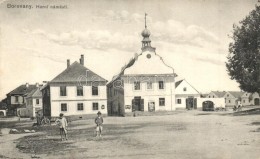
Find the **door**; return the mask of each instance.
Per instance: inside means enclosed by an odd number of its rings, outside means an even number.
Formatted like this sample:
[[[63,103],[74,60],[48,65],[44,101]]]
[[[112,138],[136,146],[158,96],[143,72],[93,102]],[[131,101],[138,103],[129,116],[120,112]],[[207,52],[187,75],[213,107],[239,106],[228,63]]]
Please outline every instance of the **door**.
[[[193,105],[193,98],[186,98],[186,109],[193,109],[194,108]]]
[[[132,111],[144,111],[144,99],[140,99],[142,98],[138,96],[136,98],[135,96],[133,100],[132,101]]]
[[[194,98],[193,103],[194,109],[197,109],[197,98]]]
[[[260,103],[259,98],[255,98],[254,101],[254,105],[260,105]]]
[[[148,111],[150,112],[154,112],[155,110],[155,102],[148,102]]]

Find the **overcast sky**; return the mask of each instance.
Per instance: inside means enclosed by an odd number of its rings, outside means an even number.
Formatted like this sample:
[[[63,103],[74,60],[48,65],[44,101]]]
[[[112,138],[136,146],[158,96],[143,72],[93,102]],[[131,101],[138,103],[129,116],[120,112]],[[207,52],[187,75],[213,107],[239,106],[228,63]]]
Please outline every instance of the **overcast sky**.
[[[23,0],[20,1],[0,0],[0,99],[4,98],[6,94],[18,86],[27,82],[33,84],[37,82],[47,81],[51,80],[66,68],[66,60],[70,59],[72,63],[80,58],[81,53],[85,55],[85,66],[92,70],[101,76],[110,81],[113,75],[117,74],[125,63],[137,53],[141,53],[141,32],[144,28],[144,12],[148,14],[147,21],[147,25],[151,33],[152,46],[156,48],[156,52],[161,56],[167,64],[173,67],[178,76],[177,81],[184,78],[198,90],[203,93],[209,92],[212,90],[239,90],[237,82],[231,80],[227,74],[225,64],[226,58],[228,54],[228,46],[231,40],[228,36],[228,34],[232,35],[232,25],[239,22],[255,8],[256,0],[223,0],[219,1],[207,0],[161,0],[156,1],[146,0],[142,1],[138,0],[127,0],[123,1],[115,0],[82,1],[76,0],[67,1],[63,0],[33,0],[29,1]],[[68,9],[36,9],[36,5],[67,5]],[[23,4],[31,5],[35,8],[29,9],[15,9],[7,8],[7,4],[12,4],[14,5]]]

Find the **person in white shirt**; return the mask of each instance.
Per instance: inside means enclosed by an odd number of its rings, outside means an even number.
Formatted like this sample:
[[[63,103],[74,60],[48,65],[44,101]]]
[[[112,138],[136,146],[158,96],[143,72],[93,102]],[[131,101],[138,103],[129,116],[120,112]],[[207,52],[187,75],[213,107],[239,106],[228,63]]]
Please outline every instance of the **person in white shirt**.
[[[65,139],[68,140],[67,135],[67,128],[68,124],[66,119],[63,114],[64,113],[60,113],[60,117],[54,122],[59,126],[60,130],[61,140],[64,140],[63,136],[64,134]]]

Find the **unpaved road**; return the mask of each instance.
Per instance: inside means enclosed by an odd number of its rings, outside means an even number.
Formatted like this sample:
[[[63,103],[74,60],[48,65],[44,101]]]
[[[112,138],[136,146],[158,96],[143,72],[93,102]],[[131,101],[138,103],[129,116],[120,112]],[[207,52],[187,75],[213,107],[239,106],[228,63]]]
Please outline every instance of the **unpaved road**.
[[[108,117],[104,118],[105,122],[104,128],[104,134],[102,138],[94,138],[92,128],[93,120],[85,120],[75,121],[71,123],[69,131],[69,139],[66,143],[71,144],[69,148],[57,151],[53,150],[37,154],[42,158],[91,158],[114,159],[132,159],[141,158],[158,159],[171,158],[190,159],[199,158],[203,159],[207,158],[212,159],[259,159],[260,153],[260,122],[259,115],[239,116],[224,115],[227,113],[212,112],[214,113],[205,113],[198,111],[188,111],[176,115],[133,117]],[[0,149],[0,155],[12,158],[29,158],[31,154],[22,153],[17,150],[13,141],[21,136],[12,135],[6,138],[0,137],[1,142]],[[53,138],[59,138],[58,134],[54,134]],[[62,144],[65,142],[56,141]]]

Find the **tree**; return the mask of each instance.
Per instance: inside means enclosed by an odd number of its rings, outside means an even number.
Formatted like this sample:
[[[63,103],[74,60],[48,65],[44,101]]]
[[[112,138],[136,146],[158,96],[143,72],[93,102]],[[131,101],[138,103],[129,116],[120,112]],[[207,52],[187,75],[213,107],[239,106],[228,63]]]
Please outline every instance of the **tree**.
[[[239,22],[239,25],[233,25],[233,36],[231,37],[234,41],[229,44],[229,54],[227,58],[228,62],[226,64],[227,69],[228,73],[232,79],[234,79],[239,83],[239,87],[244,91],[251,92],[251,93],[256,92],[260,93],[260,6],[256,6],[256,8],[250,12],[248,16],[246,16],[243,20]]]

